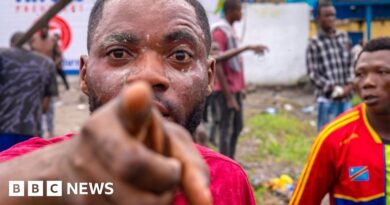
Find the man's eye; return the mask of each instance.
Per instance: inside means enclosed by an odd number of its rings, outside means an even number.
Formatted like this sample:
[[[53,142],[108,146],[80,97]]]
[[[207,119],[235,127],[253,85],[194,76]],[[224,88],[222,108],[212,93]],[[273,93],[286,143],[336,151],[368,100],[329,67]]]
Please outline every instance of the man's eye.
[[[385,69],[380,69],[379,68],[378,73],[382,75],[385,74],[389,74],[390,73],[389,70]]]
[[[108,53],[109,56],[114,59],[122,59],[128,57],[129,55],[125,50],[121,49],[115,49],[117,50],[113,50],[109,52]]]
[[[181,63],[190,61],[192,57],[193,56],[188,53],[189,52],[183,51],[176,51],[176,52],[172,54],[170,58],[172,58],[176,61],[181,62]]]
[[[361,73],[360,72],[356,72],[355,75],[356,77],[360,77],[361,75]]]

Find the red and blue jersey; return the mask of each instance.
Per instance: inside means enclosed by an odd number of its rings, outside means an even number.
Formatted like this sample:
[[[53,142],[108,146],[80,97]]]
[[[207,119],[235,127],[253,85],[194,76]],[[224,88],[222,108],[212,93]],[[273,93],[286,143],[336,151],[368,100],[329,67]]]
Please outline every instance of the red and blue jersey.
[[[324,196],[328,193],[331,205],[381,205],[390,204],[390,144],[383,143],[381,139],[369,123],[366,113],[366,105],[362,104],[343,114],[323,128],[316,139],[314,143],[306,165],[297,184],[289,205],[320,205]]]

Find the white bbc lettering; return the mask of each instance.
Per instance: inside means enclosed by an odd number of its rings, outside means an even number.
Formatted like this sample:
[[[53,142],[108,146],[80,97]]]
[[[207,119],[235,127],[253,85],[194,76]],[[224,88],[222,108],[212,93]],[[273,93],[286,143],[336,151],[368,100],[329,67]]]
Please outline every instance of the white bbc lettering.
[[[62,181],[47,181],[46,186],[46,192],[47,196],[54,196],[59,197],[57,196],[62,196]]]
[[[66,194],[69,195],[73,194],[74,195],[103,195],[103,194],[107,195],[111,195],[114,193],[113,184],[112,182],[104,183],[103,182],[99,183],[83,182],[79,182],[81,183],[67,183],[67,190]]]
[[[83,182],[79,183],[79,194],[82,195],[87,195],[88,193],[88,183],[86,182]]]
[[[24,181],[9,181],[9,196],[24,196]]]
[[[78,193],[78,183],[74,183],[74,184],[71,183],[67,183],[67,195],[72,195],[70,194],[77,195]]]
[[[43,181],[28,181],[28,196],[43,196]]]
[[[114,193],[113,184],[112,182],[109,182],[105,184],[105,190],[106,188],[105,195],[112,195]]]
[[[43,182],[45,181],[32,181],[27,181],[27,192],[26,196],[39,197],[37,196],[59,197],[63,196],[63,190],[66,190],[66,194],[69,195],[111,195],[114,193],[113,182],[108,182],[106,183],[102,182],[98,183],[84,182],[68,183],[64,184],[67,187],[63,189],[63,181],[56,180],[50,181]],[[25,196],[25,181],[9,181],[9,196],[15,196],[19,197],[21,196]]]
[[[101,195],[103,192],[103,188],[104,190],[105,183],[89,183],[89,187],[92,195],[99,194],[97,195]]]

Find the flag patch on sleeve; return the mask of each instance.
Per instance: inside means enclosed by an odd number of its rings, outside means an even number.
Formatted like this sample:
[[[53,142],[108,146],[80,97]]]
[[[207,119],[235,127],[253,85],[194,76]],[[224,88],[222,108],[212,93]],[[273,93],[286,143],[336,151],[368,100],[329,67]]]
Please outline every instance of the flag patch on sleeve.
[[[349,177],[351,180],[352,181],[368,181],[369,179],[369,171],[367,166],[358,166],[354,167],[350,167],[349,170]]]

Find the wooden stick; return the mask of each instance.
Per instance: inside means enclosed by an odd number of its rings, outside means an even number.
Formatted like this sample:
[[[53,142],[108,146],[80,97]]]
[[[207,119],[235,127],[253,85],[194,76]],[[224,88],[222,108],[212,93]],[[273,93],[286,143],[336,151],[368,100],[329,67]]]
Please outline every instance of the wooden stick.
[[[62,10],[65,6],[69,4],[72,0],[61,0],[56,3],[46,12],[32,25],[22,37],[16,44],[17,47],[20,47],[31,38],[34,34],[36,32],[40,29],[45,25],[47,25],[51,18],[53,17]]]

